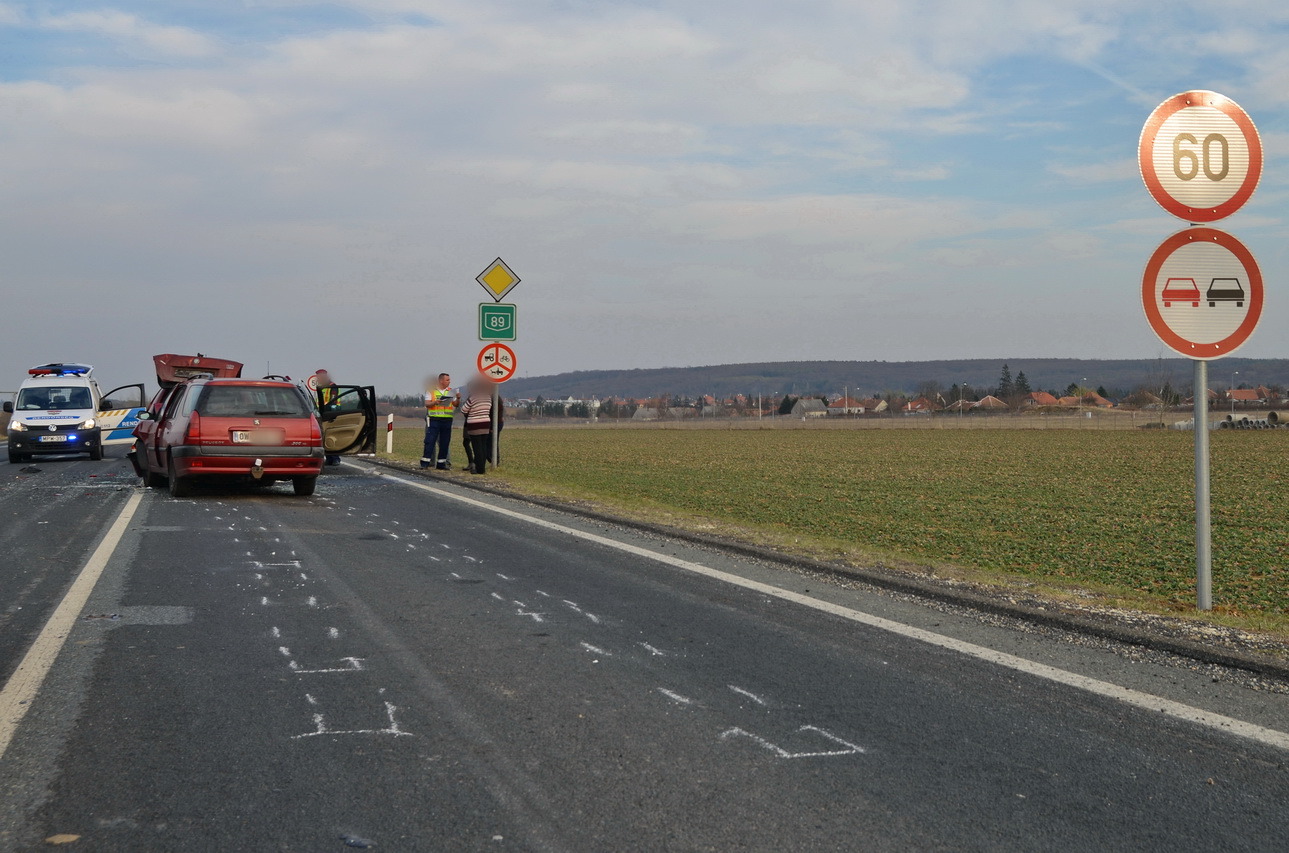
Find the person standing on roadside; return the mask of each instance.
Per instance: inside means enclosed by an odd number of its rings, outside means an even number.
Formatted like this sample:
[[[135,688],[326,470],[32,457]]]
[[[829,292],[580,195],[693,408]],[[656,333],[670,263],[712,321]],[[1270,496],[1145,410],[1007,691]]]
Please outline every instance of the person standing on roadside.
[[[460,392],[454,393],[451,387],[451,376],[447,373],[439,373],[435,386],[428,389],[425,395],[426,417],[426,427],[423,450],[419,466],[423,469],[433,467],[439,470],[450,470],[450,442],[453,419],[456,407],[460,404]]]
[[[474,451],[471,436],[467,431],[463,429],[463,446],[466,456],[468,470],[474,470],[475,464]],[[501,430],[504,428],[505,420],[505,409],[504,400],[498,396],[497,401],[498,414],[497,439],[499,448],[499,439]],[[489,454],[488,459],[491,460],[492,452],[492,445],[488,444]],[[499,449],[498,451],[498,463],[499,461]]]
[[[471,474],[485,474],[491,453],[491,445],[492,389],[484,379],[475,379],[468,387],[468,396],[461,409],[465,419],[464,431],[470,446]]]
[[[337,405],[338,394],[336,384],[325,369],[318,369],[314,375],[316,401],[318,405],[319,413],[327,411],[329,407],[333,407]],[[339,454],[326,453],[326,465],[341,465],[341,458]]]

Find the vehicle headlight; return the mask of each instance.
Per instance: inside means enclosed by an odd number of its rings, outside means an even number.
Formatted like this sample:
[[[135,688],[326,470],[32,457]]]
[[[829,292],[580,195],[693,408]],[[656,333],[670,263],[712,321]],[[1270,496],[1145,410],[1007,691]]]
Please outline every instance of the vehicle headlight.
[[[79,424],[78,427],[80,429],[89,429],[93,428],[96,424],[95,418],[89,418]]]
[[[19,421],[10,421],[8,428],[9,431],[18,432],[27,430],[26,424]]]

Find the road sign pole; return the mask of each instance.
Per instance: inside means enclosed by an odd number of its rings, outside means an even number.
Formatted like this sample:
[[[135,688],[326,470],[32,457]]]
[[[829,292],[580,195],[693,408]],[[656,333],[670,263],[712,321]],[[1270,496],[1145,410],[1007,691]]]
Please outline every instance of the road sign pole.
[[[1211,556],[1210,467],[1208,409],[1208,379],[1207,362],[1203,360],[1194,360],[1195,474],[1197,610],[1206,611],[1212,609],[1211,573],[1212,569]]]
[[[493,384],[492,389],[490,440],[490,462],[494,469],[497,467],[499,459],[499,388],[498,384]]]

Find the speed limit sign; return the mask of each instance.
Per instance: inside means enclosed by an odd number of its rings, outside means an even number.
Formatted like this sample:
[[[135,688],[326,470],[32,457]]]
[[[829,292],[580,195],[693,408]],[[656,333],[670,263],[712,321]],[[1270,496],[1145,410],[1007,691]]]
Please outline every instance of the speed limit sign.
[[[1251,119],[1235,102],[1216,92],[1197,90],[1175,95],[1158,106],[1148,118],[1140,137],[1138,159],[1143,180],[1152,197],[1169,213],[1191,223],[1207,223],[1226,218],[1244,205],[1256,188],[1263,168],[1263,150],[1259,135]]]

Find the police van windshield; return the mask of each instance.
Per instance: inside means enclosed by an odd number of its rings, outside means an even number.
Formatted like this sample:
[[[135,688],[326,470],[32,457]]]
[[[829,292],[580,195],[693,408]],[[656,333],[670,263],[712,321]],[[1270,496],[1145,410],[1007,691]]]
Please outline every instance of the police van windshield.
[[[312,412],[303,395],[291,388],[217,385],[212,384],[206,388],[196,409],[202,416],[221,417],[306,417]]]
[[[19,411],[78,409],[88,409],[93,408],[89,388],[81,387],[40,386],[20,389],[15,408]]]

